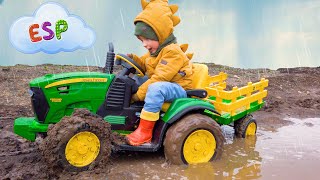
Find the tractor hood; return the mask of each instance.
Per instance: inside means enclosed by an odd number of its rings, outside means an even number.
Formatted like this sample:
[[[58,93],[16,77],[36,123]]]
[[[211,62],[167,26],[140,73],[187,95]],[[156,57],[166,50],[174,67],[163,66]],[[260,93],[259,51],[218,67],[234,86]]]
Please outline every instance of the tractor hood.
[[[97,72],[70,72],[72,73],[48,74],[30,81],[30,88],[29,92],[33,108],[38,121],[46,124],[58,122],[63,116],[70,115],[72,114],[74,108],[85,108],[96,114],[96,112],[105,99],[107,90],[115,76],[114,74],[109,74]]]
[[[51,74],[47,74],[41,77],[36,78],[31,81],[30,82],[30,87],[35,87],[48,88],[63,85],[76,83],[83,82],[105,82],[109,81],[113,79],[115,75],[111,74],[107,74],[98,72],[69,72],[71,73]]]

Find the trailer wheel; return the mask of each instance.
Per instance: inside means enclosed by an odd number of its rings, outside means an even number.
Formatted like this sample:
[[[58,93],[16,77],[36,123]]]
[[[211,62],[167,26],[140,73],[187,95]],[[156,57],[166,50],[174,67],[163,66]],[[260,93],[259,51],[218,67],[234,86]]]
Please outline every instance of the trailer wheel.
[[[256,134],[257,129],[257,125],[256,121],[251,114],[248,115],[234,122],[234,126],[235,132],[236,137],[243,138],[245,138],[247,136],[252,136]]]
[[[218,123],[209,117],[201,114],[193,114],[184,117],[178,122],[171,126],[167,132],[164,143],[164,150],[166,159],[170,162],[174,164],[194,164],[212,161],[212,160],[220,158],[223,151],[224,137],[221,129]]]
[[[58,167],[70,171],[78,171],[91,170],[100,163],[108,161],[111,151],[111,141],[110,137],[111,131],[111,126],[101,118],[92,114],[88,110],[79,109],[71,116],[62,118],[61,121],[49,128],[48,135],[40,146],[43,156],[50,167]]]

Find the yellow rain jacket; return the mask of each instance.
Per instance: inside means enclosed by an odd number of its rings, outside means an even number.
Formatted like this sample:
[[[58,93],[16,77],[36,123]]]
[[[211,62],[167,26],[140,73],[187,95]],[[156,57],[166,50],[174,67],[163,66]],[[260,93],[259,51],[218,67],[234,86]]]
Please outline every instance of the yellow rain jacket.
[[[133,59],[142,67],[146,74],[149,78],[145,83],[140,86],[136,94],[140,101],[145,100],[146,93],[149,85],[155,82],[165,81],[170,82],[177,83],[182,86],[185,90],[192,89],[192,65],[189,59],[185,53],[187,47],[183,46],[180,47],[178,44],[171,44],[164,47],[159,53],[156,57],[152,57],[149,52],[144,55],[140,57],[133,55]],[[141,1],[142,5],[143,11],[135,18],[134,23],[140,21],[144,22],[150,26],[155,32],[159,40],[160,46],[173,32],[173,27],[179,23],[180,21],[179,17],[172,15],[178,10],[178,6],[174,5],[169,6],[167,0],[151,0],[149,3],[143,0]]]

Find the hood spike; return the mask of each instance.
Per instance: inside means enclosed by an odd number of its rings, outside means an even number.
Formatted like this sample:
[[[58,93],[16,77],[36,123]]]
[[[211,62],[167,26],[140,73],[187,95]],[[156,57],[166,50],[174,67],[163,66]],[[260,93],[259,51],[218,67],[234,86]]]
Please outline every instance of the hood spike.
[[[172,12],[172,14],[176,13],[177,12],[179,7],[177,6],[179,5],[173,4],[169,6]]]
[[[180,18],[178,16],[174,16],[173,14],[172,19],[174,27],[175,26],[180,23]]]
[[[186,55],[190,61],[193,57],[193,53],[187,53]]]
[[[149,3],[150,2],[144,1],[146,0],[141,0],[141,4],[143,11]]]
[[[188,44],[181,44],[180,47],[183,52],[186,52],[188,48]]]

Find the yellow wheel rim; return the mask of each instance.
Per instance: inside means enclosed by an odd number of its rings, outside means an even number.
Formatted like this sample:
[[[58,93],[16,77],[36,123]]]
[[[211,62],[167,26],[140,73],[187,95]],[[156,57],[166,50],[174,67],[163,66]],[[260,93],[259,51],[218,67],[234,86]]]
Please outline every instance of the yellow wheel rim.
[[[250,136],[251,135],[255,135],[257,127],[256,123],[252,122],[251,121],[247,127],[245,134],[246,136],[249,135]]]
[[[65,156],[67,161],[72,165],[76,167],[83,167],[88,165],[94,161],[98,155],[100,150],[100,141],[98,137],[93,133],[85,131],[84,132],[80,132],[74,135],[68,142],[65,149]]]
[[[211,159],[215,152],[216,146],[216,142],[215,138],[212,133],[207,130],[196,130],[188,136],[184,144],[183,149],[183,153],[184,157],[188,164],[193,164],[207,162]]]

